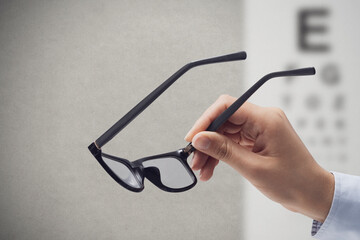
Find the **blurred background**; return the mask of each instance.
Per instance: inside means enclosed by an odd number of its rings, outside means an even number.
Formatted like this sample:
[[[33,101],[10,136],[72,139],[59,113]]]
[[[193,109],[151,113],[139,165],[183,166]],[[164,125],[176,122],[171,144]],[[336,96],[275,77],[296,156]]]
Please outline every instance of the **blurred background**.
[[[244,50],[249,54],[246,61],[205,66],[190,70],[125,129],[103,148],[104,152],[134,160],[144,156],[171,151],[185,146],[184,136],[204,110],[222,94],[239,96],[258,79],[269,72],[300,67],[314,66],[318,73],[313,77],[278,79],[268,83],[251,98],[252,102],[266,106],[275,106],[283,108],[294,127],[317,161],[328,170],[360,175],[358,144],[360,113],[358,106],[358,74],[360,31],[354,25],[360,20],[356,11],[360,6],[356,0],[339,1],[231,0],[162,1],[158,0],[136,1],[86,1],[76,0],[54,1],[8,1],[0,0],[0,11],[0,239],[247,239],[310,239],[311,219],[288,211],[264,197],[231,168],[220,162],[210,182],[201,182],[189,191],[177,194],[164,192],[147,182],[143,193],[134,193],[126,190],[111,179],[87,150],[87,146],[151,91],[187,62]]]
[[[357,137],[360,132],[359,124],[360,119],[359,98],[356,92],[360,87],[358,79],[359,73],[358,69],[360,50],[358,43],[360,39],[360,30],[355,28],[353,24],[360,21],[357,11],[360,7],[360,3],[356,1],[288,1],[278,0],[266,1],[251,0],[243,2],[243,9],[245,16],[244,29],[244,43],[249,54],[245,70],[244,84],[248,87],[257,79],[268,72],[284,69],[315,66],[317,73],[314,77],[309,77],[277,79],[270,82],[253,97],[251,101],[264,106],[277,106],[283,109],[297,132],[316,160],[327,170],[360,175],[360,155],[358,149],[360,142]],[[243,221],[244,239],[311,239],[309,232],[310,220],[288,211],[281,206],[268,200],[250,185],[245,183],[244,189],[245,197]]]

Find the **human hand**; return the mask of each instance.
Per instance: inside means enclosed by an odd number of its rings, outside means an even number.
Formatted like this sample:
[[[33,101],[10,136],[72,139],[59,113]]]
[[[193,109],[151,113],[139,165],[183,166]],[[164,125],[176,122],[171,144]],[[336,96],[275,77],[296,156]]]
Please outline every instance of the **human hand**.
[[[332,174],[318,165],[292,127],[283,111],[279,109],[261,107],[247,102],[238,110],[219,128],[218,132],[209,132],[205,131],[212,121],[233,103],[236,99],[230,96],[223,95],[201,115],[184,139],[191,142],[196,149],[192,162],[192,170],[200,170],[200,180],[207,181],[212,177],[214,169],[221,159],[235,169],[267,197],[281,204],[288,209],[303,214],[321,222],[325,220],[331,206],[334,189],[334,179]]]

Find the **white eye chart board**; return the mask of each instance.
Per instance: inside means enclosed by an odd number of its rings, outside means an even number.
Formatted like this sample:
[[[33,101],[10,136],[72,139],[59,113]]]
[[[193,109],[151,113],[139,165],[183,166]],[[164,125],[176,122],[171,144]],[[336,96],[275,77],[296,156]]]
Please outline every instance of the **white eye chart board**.
[[[269,1],[249,0],[244,2],[245,24],[245,49],[248,54],[248,58],[244,63],[246,67],[244,90],[249,87],[264,75],[270,72],[306,67],[315,67],[317,71],[316,76],[311,76],[277,79],[272,79],[250,98],[250,102],[264,106],[273,106],[282,108],[297,132],[316,160],[321,165],[328,170],[360,175],[360,141],[358,137],[360,133],[360,70],[360,29],[358,25],[360,21],[360,2],[355,0],[351,1],[318,1],[299,1],[275,0]],[[245,189],[246,202],[245,211],[245,239],[311,239],[311,219],[289,211],[265,197],[248,183]]]

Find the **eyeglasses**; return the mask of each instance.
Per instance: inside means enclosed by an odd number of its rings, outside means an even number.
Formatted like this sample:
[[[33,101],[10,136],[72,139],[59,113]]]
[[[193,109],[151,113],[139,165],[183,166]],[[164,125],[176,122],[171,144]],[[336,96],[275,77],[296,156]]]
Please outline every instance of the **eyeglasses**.
[[[246,59],[246,52],[239,52],[231,54],[192,62],[187,64],[175,73],[140,102],[94,142],[90,144],[88,148],[100,164],[111,177],[118,183],[129,190],[136,192],[141,192],[144,188],[144,179],[146,178],[162,190],[170,192],[180,192],[188,190],[196,185],[197,180],[193,172],[187,163],[187,159],[195,149],[190,142],[186,147],[175,151],[143,158],[133,161],[103,153],[101,148],[115,136],[142,112],[183,74],[192,68],[202,65],[242,60]],[[303,68],[288,71],[274,72],[266,75],[257,82],[211,123],[206,131],[215,131],[258,89],[267,81],[272,78],[290,76],[315,75],[315,68]]]

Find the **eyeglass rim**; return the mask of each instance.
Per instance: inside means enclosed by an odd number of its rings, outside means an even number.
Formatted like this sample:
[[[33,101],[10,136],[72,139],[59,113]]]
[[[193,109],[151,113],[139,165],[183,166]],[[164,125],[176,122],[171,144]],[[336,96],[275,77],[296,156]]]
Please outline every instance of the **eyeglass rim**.
[[[93,142],[89,147],[89,149],[93,154],[97,160],[107,173],[119,184],[129,190],[135,192],[139,192],[143,191],[144,187],[144,179],[146,178],[150,181],[156,186],[162,190],[168,192],[181,192],[186,191],[194,187],[197,183],[197,179],[187,162],[187,158],[190,154],[185,153],[183,149],[180,149],[176,151],[155,155],[142,158],[131,162],[126,159],[118,157],[104,153],[99,149],[98,149]],[[167,158],[165,157],[170,157],[179,160],[184,168],[193,180],[192,184],[185,187],[179,188],[174,188],[168,187],[162,184],[160,185],[153,182],[146,176],[146,169],[147,167],[143,167],[142,163],[149,160],[163,158]],[[142,180],[139,184],[141,188],[136,188],[131,186],[124,182],[121,178],[117,176],[109,166],[104,162],[103,156],[108,158],[119,162],[123,164],[130,170],[133,175],[138,174],[140,175]]]
[[[93,143],[89,145],[89,149],[96,159],[106,172],[119,184],[125,188],[131,191],[136,192],[140,192],[144,189],[144,185],[143,183],[144,179],[142,176],[142,183],[140,184],[140,188],[131,187],[131,186],[127,184],[117,176],[105,162],[102,157],[103,154],[101,150],[96,147],[94,143]],[[134,174],[134,169],[127,163],[122,161],[126,167],[128,167],[130,171]]]

